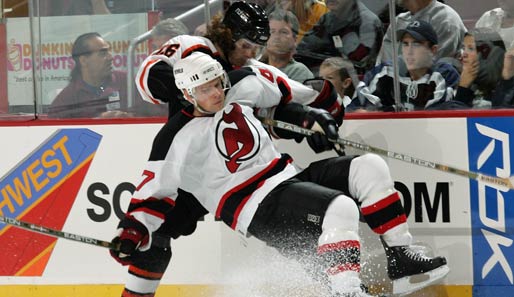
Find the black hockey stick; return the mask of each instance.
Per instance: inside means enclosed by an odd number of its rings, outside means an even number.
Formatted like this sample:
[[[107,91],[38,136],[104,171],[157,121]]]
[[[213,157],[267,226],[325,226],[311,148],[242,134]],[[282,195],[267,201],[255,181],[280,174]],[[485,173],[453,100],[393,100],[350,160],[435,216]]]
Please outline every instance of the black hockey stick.
[[[70,240],[93,245],[112,249],[117,250],[119,249],[119,246],[107,241],[104,241],[80,235],[65,232],[53,229],[30,223],[7,217],[0,215],[0,222],[19,228],[24,229],[31,231],[58,238],[62,238]]]
[[[338,140],[332,142],[367,152],[373,153],[412,164],[428,168],[450,173],[465,177],[471,179],[477,180],[496,187],[500,187],[503,189],[514,189],[513,182],[514,177],[506,178],[497,177],[485,175],[475,172],[468,171],[437,163],[420,159],[400,153],[389,151],[384,149],[353,141],[341,138],[336,139]],[[279,128],[304,135],[309,136],[317,132],[313,130],[304,128],[293,124],[267,118],[259,118],[266,125]]]

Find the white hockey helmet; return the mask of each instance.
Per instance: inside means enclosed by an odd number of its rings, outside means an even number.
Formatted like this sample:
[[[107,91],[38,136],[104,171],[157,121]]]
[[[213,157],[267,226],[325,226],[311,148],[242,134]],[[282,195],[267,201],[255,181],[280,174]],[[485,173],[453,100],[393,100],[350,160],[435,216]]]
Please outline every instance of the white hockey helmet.
[[[200,52],[193,52],[192,54],[176,62],[173,68],[176,86],[183,92],[186,91],[190,96],[194,98],[194,91],[196,87],[213,80],[221,77],[223,89],[227,89],[230,88],[230,82],[227,74],[219,62],[207,54]]]

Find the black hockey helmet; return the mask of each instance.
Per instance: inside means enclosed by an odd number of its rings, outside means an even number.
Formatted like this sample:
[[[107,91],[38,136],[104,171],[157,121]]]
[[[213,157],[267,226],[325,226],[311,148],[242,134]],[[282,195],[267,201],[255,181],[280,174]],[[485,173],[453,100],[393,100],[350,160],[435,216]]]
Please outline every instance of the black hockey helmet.
[[[254,3],[248,3],[244,1],[238,1],[231,4],[225,14],[223,20],[223,24],[231,30],[234,42],[242,38],[244,38],[254,43],[264,46],[269,38],[269,23],[267,14],[260,6]]]

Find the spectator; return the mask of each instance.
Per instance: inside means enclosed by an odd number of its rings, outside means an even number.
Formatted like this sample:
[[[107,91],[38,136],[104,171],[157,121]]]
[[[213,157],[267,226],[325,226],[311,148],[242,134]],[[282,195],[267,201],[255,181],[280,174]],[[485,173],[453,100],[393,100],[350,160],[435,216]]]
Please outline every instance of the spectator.
[[[136,110],[138,115],[164,115],[166,111],[159,107],[137,100],[138,106],[130,107],[127,101],[127,77],[125,72],[113,71],[112,58],[109,45],[97,32],[82,34],[75,41],[72,48],[72,55],[75,65],[71,73],[71,81],[57,96],[53,101],[49,110],[49,117],[58,118],[101,118],[134,116]]]
[[[493,107],[500,108],[514,108],[514,48],[511,48],[505,53],[501,80],[497,86],[493,96],[492,103]]]
[[[378,12],[378,16],[384,25],[384,30],[388,30],[387,29],[390,23],[389,8],[389,3],[385,3],[387,4]],[[401,1],[396,1],[395,6],[395,12],[396,12],[395,16],[397,16],[400,14],[409,11],[397,3]],[[438,2],[445,3],[445,1],[443,0],[437,0]]]
[[[504,59],[505,49],[502,39],[499,34],[492,29],[488,28],[477,28],[466,34],[464,40],[464,45],[462,57],[462,72],[455,98],[456,101],[464,103],[466,107],[481,108],[491,108],[491,98],[494,90],[498,82],[501,78],[502,70],[502,64]]]
[[[319,73],[322,78],[330,81],[333,85],[339,97],[338,101],[342,102],[345,108],[352,100],[356,96],[355,92],[356,88],[354,87],[360,83],[352,63],[348,60],[340,57],[331,57],[333,58],[328,58],[322,62]]]
[[[77,15],[82,15],[105,14],[111,14],[104,0],[84,0],[80,1],[62,0],[41,0],[39,3],[39,16],[54,16]]]
[[[199,5],[204,4],[204,0],[190,0],[186,1],[168,0],[153,0],[155,4],[157,10],[161,11],[162,15],[162,19],[174,18],[198,6]],[[122,1],[127,1],[125,0],[119,0]]]
[[[293,57],[296,50],[296,45],[295,40],[298,29],[298,21],[296,17],[292,12],[286,10],[278,9],[272,12],[269,16],[270,36],[266,46],[266,58],[262,61],[277,68],[283,72],[290,78],[299,82],[303,82],[307,79],[314,78],[314,76],[310,70],[302,63],[295,61]]]
[[[151,32],[151,41],[152,51],[156,50],[163,44],[173,37],[180,35],[184,35],[189,34],[189,30],[185,24],[179,20],[173,18],[169,18],[159,22],[159,23],[154,26]]]
[[[327,7],[324,2],[317,0],[289,0],[290,6],[287,8],[295,14],[300,24],[296,39],[297,44],[300,42],[305,34],[310,31],[323,15],[329,11]]]
[[[376,15],[372,12],[359,0],[328,0],[326,3],[330,11],[321,17],[321,18],[311,31],[306,34],[298,46],[298,51],[307,56],[317,55],[321,59],[318,64],[327,57],[340,56],[348,57],[356,67],[358,71],[362,72],[374,65],[381,39],[383,35],[382,30],[382,24]]]
[[[400,73],[400,95],[403,107],[408,110],[416,110],[433,108],[453,97],[453,89],[458,84],[459,74],[452,65],[440,62],[434,63],[437,52],[438,39],[435,31],[429,23],[422,21],[414,21],[404,29],[397,32],[398,38],[401,43],[402,57],[399,61],[406,64],[407,73]],[[393,84],[393,68],[390,63],[382,63],[366,74],[364,81],[365,86],[359,90],[358,98],[354,99],[350,105],[350,109],[363,107],[376,110],[393,111],[397,108],[394,97]]]
[[[386,31],[387,30],[390,23],[390,17],[389,12],[390,6],[389,8],[389,3],[386,3],[386,4],[377,14],[384,26],[384,31]],[[397,4],[397,2],[396,1],[395,8],[396,16],[397,16],[402,13],[407,12],[407,10],[403,7]]]
[[[499,7],[488,11],[483,14],[476,23],[475,26],[476,28],[483,27],[491,28],[499,33],[504,41],[505,46],[509,48],[513,46],[514,38],[514,0],[497,0]]]
[[[439,41],[437,55],[438,59],[445,57],[455,58],[460,46],[463,41],[464,35],[467,31],[458,13],[449,6],[435,0],[400,0],[399,4],[409,11],[399,14],[396,18],[396,22],[397,30],[405,29],[410,22],[421,20],[430,23],[437,35]],[[377,64],[384,62],[392,61],[392,33],[389,27],[384,37]]]
[[[107,7],[112,14],[120,13],[124,14],[129,13],[146,13],[152,10],[152,0],[105,0]]]
[[[249,2],[255,3],[264,9],[267,15],[271,14],[274,10],[279,9],[289,9],[291,6],[291,0],[252,0],[247,2]]]

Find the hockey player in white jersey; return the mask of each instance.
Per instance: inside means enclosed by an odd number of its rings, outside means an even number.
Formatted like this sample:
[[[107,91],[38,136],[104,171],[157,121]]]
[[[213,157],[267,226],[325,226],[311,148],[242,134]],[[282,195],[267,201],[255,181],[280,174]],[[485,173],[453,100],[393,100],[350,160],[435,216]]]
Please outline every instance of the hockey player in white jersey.
[[[143,179],[133,197],[133,208],[128,211],[119,231],[120,252],[112,253],[118,260],[129,259],[131,254],[148,250],[154,240],[153,233],[161,227],[169,210],[173,212],[180,202],[176,200],[180,191],[185,191],[196,197],[202,206],[239,233],[252,235],[290,257],[301,257],[320,264],[329,279],[334,296],[368,296],[362,289],[359,274],[360,270],[359,209],[367,223],[383,240],[388,262],[388,274],[393,279],[395,293],[408,293],[426,286],[444,277],[449,271],[444,257],[430,258],[410,248],[412,238],[407,225],[405,214],[386,164],[381,158],[373,154],[332,158],[316,162],[301,170],[295,165],[290,157],[278,152],[266,131],[254,114],[254,109],[231,100],[238,88],[229,89],[225,97],[225,89],[229,88],[227,76],[221,65],[207,55],[197,53],[176,62],[174,69],[177,86],[192,105],[176,115],[161,129],[154,142],[150,159],[143,174]],[[311,124],[316,121],[323,127],[328,138],[337,137],[337,125],[325,111],[304,107],[295,111],[291,119],[302,119]],[[278,101],[259,102],[262,108],[278,105]],[[155,208],[155,201],[165,201],[168,209]],[[424,279],[418,283],[408,281],[419,275],[424,275]],[[251,98],[245,104],[252,104]]]
[[[207,211],[198,203],[193,195],[181,190],[171,211],[166,213],[169,207],[163,200],[152,201],[152,208],[157,209],[165,213],[164,222],[160,228],[152,234],[153,242],[150,249],[144,252],[138,251],[127,257],[120,258],[118,253],[113,251],[114,258],[124,265],[128,265],[128,278],[121,296],[126,297],[153,297],[171,258],[170,238],[176,239],[181,236],[188,235],[194,232],[197,222]],[[302,85],[296,86],[297,82],[289,81],[286,77],[278,76],[265,68],[253,66],[248,66],[230,72],[229,76],[232,84],[230,99],[255,108],[256,112],[260,115],[303,125],[313,123],[304,123],[303,113],[305,106],[290,102],[295,101],[293,97],[305,98],[312,105],[329,102],[326,98],[336,98],[337,95],[329,83],[324,83],[327,87],[321,94]],[[333,144],[326,139],[322,134],[318,133],[306,139],[308,143],[314,151],[318,152],[334,148]],[[273,130],[270,126],[269,131],[273,136],[280,138],[294,138],[298,141],[302,140],[303,136],[280,130]],[[337,138],[337,126],[331,116],[325,116],[330,125],[321,123],[327,130],[327,134]],[[176,116],[171,117],[168,124],[178,131],[181,127],[182,122],[174,120]],[[146,205],[134,200],[129,205],[128,213]],[[120,228],[131,227],[131,220],[125,218],[119,223]],[[342,113],[338,111],[339,119],[342,120]],[[345,152],[338,148],[337,152],[341,154]],[[151,158],[156,154],[153,152]],[[322,121],[323,117],[317,121]]]

